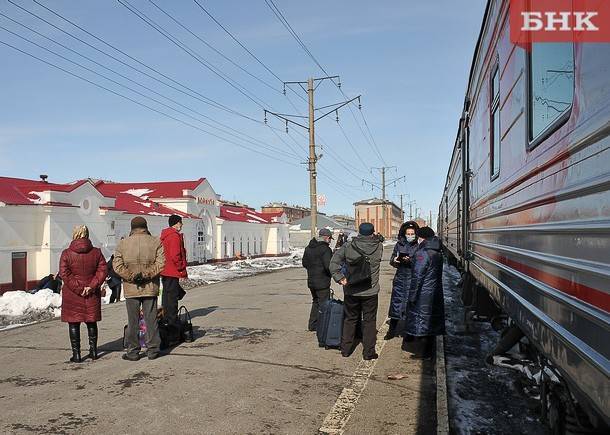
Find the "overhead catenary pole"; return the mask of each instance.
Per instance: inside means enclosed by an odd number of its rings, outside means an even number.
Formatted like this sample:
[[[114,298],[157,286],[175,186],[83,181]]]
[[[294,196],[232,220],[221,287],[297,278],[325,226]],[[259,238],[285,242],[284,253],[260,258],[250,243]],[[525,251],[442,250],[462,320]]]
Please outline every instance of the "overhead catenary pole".
[[[329,76],[319,78],[310,78],[306,81],[296,81],[284,82],[284,95],[286,92],[286,87],[292,85],[297,85],[307,92],[308,98],[308,126],[302,123],[294,120],[291,118],[306,118],[303,116],[277,113],[266,109],[264,111],[265,118],[264,118],[266,124],[267,120],[267,114],[273,115],[286,123],[286,132],[288,132],[288,124],[303,128],[309,132],[309,154],[307,163],[310,183],[311,234],[312,238],[316,237],[317,231],[317,178],[316,163],[319,158],[316,153],[315,136],[315,122],[334,112],[337,116],[338,123],[338,110],[358,99],[358,108],[361,109],[360,100],[360,95],[345,101],[329,105],[316,109],[314,105],[314,93],[320,82],[327,80],[335,81],[339,80],[339,76]],[[315,111],[327,109],[323,114],[316,117]],[[306,89],[303,85],[307,85]],[[340,88],[340,81],[338,85]]]
[[[404,217],[403,202],[403,194],[400,194],[400,203],[401,221],[405,222],[404,221]]]
[[[409,220],[413,220],[413,205],[417,203],[416,202],[415,200],[410,200],[408,204],[409,206]]]
[[[386,209],[388,208],[388,204],[386,198],[386,187],[397,182],[406,178],[405,176],[398,177],[394,179],[390,180],[386,182],[386,170],[389,169],[396,168],[396,166],[386,166],[378,168],[371,168],[376,169],[381,172],[381,185],[364,179],[361,182],[369,184],[373,187],[376,187],[380,189],[382,193],[382,199],[381,203],[382,211],[382,220],[381,231],[384,236],[388,237],[391,230],[391,226],[390,222],[393,214],[393,208],[391,208],[390,218],[386,220]]]
[[[311,238],[316,237],[317,231],[317,200],[316,165],[317,159],[315,147],[315,124],[314,93],[314,89],[313,78],[309,78],[307,82],[308,88],[307,87],[309,111],[309,156],[308,165],[310,184],[310,197],[311,219]]]
[[[386,190],[385,175],[386,167],[382,167],[381,169],[382,179],[382,184],[381,182],[382,188],[382,198],[385,202],[386,196]]]

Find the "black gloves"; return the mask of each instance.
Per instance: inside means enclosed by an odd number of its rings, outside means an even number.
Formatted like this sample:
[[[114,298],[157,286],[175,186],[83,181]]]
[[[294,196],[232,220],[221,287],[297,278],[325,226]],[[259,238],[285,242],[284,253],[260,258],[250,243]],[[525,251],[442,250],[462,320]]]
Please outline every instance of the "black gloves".
[[[141,272],[138,273],[133,276],[133,282],[137,285],[139,286],[144,284],[145,282],[145,280]]]

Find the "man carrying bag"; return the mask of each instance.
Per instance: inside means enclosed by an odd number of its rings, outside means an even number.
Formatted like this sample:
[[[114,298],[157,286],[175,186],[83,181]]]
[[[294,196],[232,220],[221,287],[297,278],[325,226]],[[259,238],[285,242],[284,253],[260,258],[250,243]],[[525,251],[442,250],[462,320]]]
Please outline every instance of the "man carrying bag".
[[[383,252],[383,236],[375,234],[374,226],[370,223],[362,223],[359,227],[359,234],[351,241],[342,246],[331,258],[330,269],[333,279],[343,286],[345,296],[344,301],[345,313],[341,346],[341,355],[348,358],[353,352],[359,318],[362,318],[363,348],[363,359],[370,360],[378,358],[375,348],[376,344],[376,319],[378,303],[380,265]],[[345,264],[347,268],[341,268]]]

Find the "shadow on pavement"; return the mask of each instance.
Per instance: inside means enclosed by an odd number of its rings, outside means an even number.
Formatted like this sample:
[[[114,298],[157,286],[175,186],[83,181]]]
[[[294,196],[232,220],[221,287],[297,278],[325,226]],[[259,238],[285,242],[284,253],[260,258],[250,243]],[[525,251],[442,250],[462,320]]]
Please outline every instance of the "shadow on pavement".
[[[197,317],[203,317],[208,315],[215,311],[220,307],[217,306],[209,306],[211,307],[198,308],[189,312],[191,317],[191,319],[193,319]]]

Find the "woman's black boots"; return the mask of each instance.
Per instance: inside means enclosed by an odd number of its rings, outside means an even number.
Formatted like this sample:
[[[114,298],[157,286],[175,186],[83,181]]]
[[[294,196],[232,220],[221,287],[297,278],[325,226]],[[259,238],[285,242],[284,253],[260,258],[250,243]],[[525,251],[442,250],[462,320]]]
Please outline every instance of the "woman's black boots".
[[[384,335],[384,340],[389,340],[397,336],[398,335],[396,330],[398,325],[399,320],[397,319],[391,318],[390,321],[389,328],[385,336]]]
[[[81,363],[82,361],[80,349],[80,323],[69,323],[69,334],[71,346],[72,351],[73,355],[70,359],[70,362]]]
[[[89,350],[89,357],[92,361],[98,359],[97,341],[98,337],[98,331],[96,322],[87,323],[88,336],[90,349]]]

